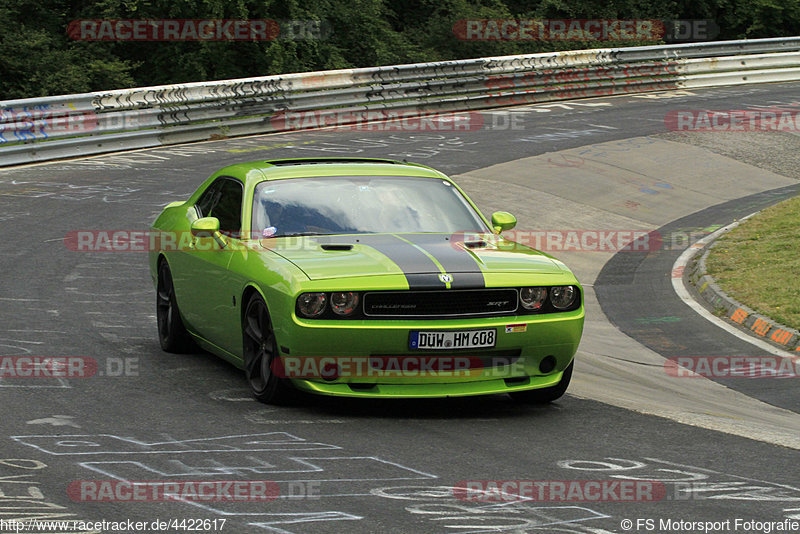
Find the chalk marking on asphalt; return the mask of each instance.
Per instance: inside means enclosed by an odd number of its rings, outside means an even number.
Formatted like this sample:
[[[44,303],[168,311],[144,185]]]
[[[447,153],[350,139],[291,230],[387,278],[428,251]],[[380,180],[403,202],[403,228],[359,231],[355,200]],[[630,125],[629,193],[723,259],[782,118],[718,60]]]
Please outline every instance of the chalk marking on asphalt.
[[[26,424],[47,424],[55,426],[69,426],[77,428],[82,428],[71,419],[74,419],[74,416],[61,415],[54,415],[50,417],[31,420],[26,422]]]
[[[800,487],[796,486],[768,481],[761,479],[743,476],[692,465],[683,464],[657,458],[645,457],[646,460],[676,467],[686,468],[690,468],[705,472],[727,476],[747,481],[771,485],[794,491],[800,492]]]
[[[51,435],[31,435],[9,436],[13,440],[51,455],[150,454],[170,454],[223,452],[298,451],[342,448],[334,445],[312,442],[306,440],[285,432],[269,432],[256,434],[230,435],[217,437],[181,440],[172,440],[149,442],[130,437],[124,437],[111,434]]]

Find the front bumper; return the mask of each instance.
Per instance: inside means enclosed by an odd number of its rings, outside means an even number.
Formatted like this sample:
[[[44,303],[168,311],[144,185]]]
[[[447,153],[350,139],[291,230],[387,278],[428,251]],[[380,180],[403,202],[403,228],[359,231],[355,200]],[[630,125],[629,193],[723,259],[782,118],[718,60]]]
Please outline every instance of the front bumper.
[[[276,331],[283,370],[290,368],[294,371],[285,374],[298,389],[319,394],[358,397],[438,397],[492,394],[551,387],[560,381],[563,371],[571,362],[577,350],[583,329],[584,311],[582,307],[572,312],[504,317],[430,320],[306,320],[295,317]],[[496,345],[489,349],[429,350],[410,350],[409,345],[410,331],[471,330],[488,328],[496,329]],[[417,365],[404,365],[409,359],[417,361]],[[445,365],[430,364],[438,360]],[[376,366],[369,362],[383,362]]]
[[[305,380],[292,380],[293,385],[298,389],[311,393],[324,395],[369,398],[428,398],[459,397],[494,394],[508,393],[555,386],[559,383],[563,375],[562,371],[543,376],[530,376],[523,380],[509,379],[492,379],[468,382],[455,382],[445,383],[433,382],[424,384],[418,383],[399,384],[373,383],[368,387],[364,384],[328,382]]]

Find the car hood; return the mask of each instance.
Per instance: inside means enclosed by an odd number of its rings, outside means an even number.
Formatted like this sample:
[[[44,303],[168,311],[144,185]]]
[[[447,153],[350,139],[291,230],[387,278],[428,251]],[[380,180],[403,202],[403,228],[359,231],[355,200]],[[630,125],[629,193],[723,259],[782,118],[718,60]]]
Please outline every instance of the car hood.
[[[442,284],[441,275],[452,277],[452,287],[482,285],[484,274],[521,272],[547,274],[564,273],[561,264],[539,251],[505,240],[499,236],[491,234],[425,234],[359,234],[328,236],[312,236],[265,239],[260,242],[262,246],[292,262],[312,280],[351,277],[404,274],[411,285],[417,285],[424,280],[430,280],[432,288]]]

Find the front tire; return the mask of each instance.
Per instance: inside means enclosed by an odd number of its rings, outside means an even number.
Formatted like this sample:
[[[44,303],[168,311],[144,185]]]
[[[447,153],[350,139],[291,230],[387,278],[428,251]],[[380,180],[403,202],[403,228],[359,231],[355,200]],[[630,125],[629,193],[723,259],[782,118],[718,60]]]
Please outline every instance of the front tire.
[[[544,388],[515,392],[509,394],[515,401],[528,404],[546,404],[555,401],[564,395],[570,383],[574,365],[574,359],[565,369],[559,383],[554,386]]]
[[[184,353],[189,352],[194,348],[194,344],[185,328],[181,318],[176,299],[170,269],[165,259],[159,263],[157,289],[157,322],[160,345],[164,351],[172,353]]]
[[[278,376],[273,372],[275,360],[279,358],[277,344],[266,304],[260,295],[255,295],[248,301],[245,311],[243,323],[243,357],[247,379],[252,393],[258,401],[269,404],[281,404],[286,402],[291,392],[291,387],[286,379]]]

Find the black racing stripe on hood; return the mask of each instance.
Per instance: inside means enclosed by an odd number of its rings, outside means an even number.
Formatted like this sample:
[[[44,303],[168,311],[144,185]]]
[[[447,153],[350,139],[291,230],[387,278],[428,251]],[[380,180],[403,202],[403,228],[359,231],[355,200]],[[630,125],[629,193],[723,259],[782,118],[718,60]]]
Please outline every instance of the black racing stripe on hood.
[[[476,259],[467,251],[459,246],[453,245],[453,241],[443,234],[403,234],[403,238],[424,249],[440,263],[446,272],[452,276],[451,288],[485,288],[485,279]]]
[[[439,277],[441,273],[437,269],[437,273],[423,273],[407,274],[405,275],[410,289],[419,290],[438,289],[436,290],[446,289],[446,285]]]
[[[338,243],[361,244],[371,247],[386,256],[399,267],[406,277],[410,289],[414,290],[421,289],[446,289],[446,284],[439,279],[440,269],[433,260],[417,247],[391,234],[361,234],[357,235],[322,237],[314,238],[320,243]]]
[[[451,289],[481,289],[485,288],[485,280],[482,272],[460,272],[458,273],[451,273],[452,280],[451,283]]]

